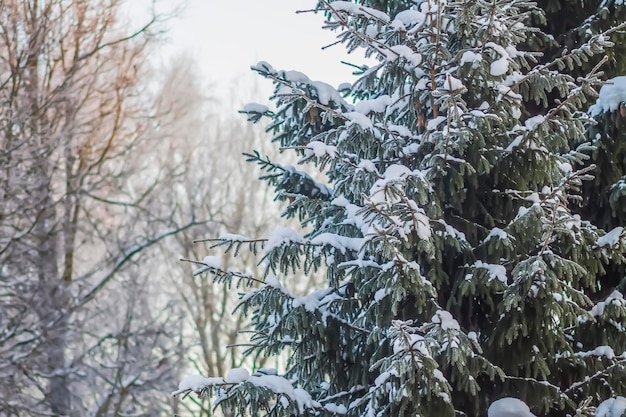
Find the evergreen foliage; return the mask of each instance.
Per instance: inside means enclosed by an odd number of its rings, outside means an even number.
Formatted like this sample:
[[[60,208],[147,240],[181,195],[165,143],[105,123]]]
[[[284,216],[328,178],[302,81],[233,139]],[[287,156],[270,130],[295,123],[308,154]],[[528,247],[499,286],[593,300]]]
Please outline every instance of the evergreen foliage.
[[[611,176],[594,177],[596,167],[588,157],[626,152],[619,138],[589,142],[586,136],[594,121],[586,112],[601,84],[601,66],[616,28],[590,34],[563,53],[544,55],[538,52],[535,41],[547,38],[537,23],[546,24],[544,11],[532,2],[517,0],[348,2],[323,0],[318,6],[349,51],[359,48],[379,60],[376,66],[362,68],[355,84],[338,90],[295,71],[280,71],[261,61],[253,69],[275,83],[276,112],[269,112],[274,139],[283,149],[297,153],[303,166],[325,173],[325,184],[303,170],[277,164],[255,153],[247,156],[267,172],[263,178],[276,189],[277,198],[290,202],[283,216],[299,219],[308,232],[303,237],[291,229],[279,228],[266,240],[229,235],[216,240],[216,245],[237,250],[245,244],[264,252],[265,276],[259,277],[208,267],[220,281],[261,284],[243,294],[240,307],[252,321],[250,356],[288,355],[285,372],[256,368],[251,376],[240,369],[222,378],[193,378],[182,381],[177,393],[215,394],[218,406],[242,415],[455,416],[484,416],[490,403],[505,396],[521,398],[538,415],[582,415],[594,412],[591,406],[626,391],[626,302],[615,280],[603,280],[608,271],[619,272],[626,250],[621,194],[611,193],[613,215],[588,210],[593,181],[625,182],[623,166],[611,166]],[[307,295],[295,295],[286,284],[295,271],[324,274],[324,285]]]

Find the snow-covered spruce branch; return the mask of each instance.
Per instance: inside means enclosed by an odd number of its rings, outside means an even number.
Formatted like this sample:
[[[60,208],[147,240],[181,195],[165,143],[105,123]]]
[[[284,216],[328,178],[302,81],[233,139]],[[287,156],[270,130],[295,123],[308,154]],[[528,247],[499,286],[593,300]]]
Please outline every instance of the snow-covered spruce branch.
[[[570,196],[568,192],[575,187],[579,187],[582,180],[591,179],[588,174],[595,169],[595,165],[591,165],[570,174],[563,179],[559,185],[552,190],[550,194],[544,197],[540,204],[542,206],[546,206],[549,201],[550,203],[550,209],[552,212],[551,220],[541,249],[538,255],[543,255],[548,248],[552,240],[552,236],[559,222],[558,216],[560,207],[566,208],[566,204],[562,199],[574,198],[574,196]]]
[[[552,61],[541,65],[536,66],[525,75],[509,86],[507,91],[500,95],[505,96],[512,92],[517,87],[528,80],[532,76],[541,74],[553,67],[561,68],[570,65],[575,57],[594,55],[604,52],[606,48],[613,46],[613,43],[607,39],[608,35],[626,28],[626,22],[593,36],[589,40],[579,47],[574,49],[562,56],[556,58]],[[597,67],[594,72],[598,71]]]
[[[309,96],[291,81],[280,76],[281,71],[272,71],[258,66],[253,69],[265,77],[280,85],[290,88],[290,92],[277,93],[276,97],[290,100],[303,99],[307,104],[303,111],[304,112],[311,108],[315,108],[334,118],[341,120],[347,123],[354,122],[354,119],[349,114],[330,107]],[[389,135],[391,138],[410,141],[413,139],[405,135],[393,128],[380,123],[371,123],[372,130],[376,129]],[[305,148],[310,149],[310,146],[291,146],[280,148],[283,149],[291,149],[300,150]],[[321,133],[310,139],[309,144],[318,141],[325,133]],[[270,165],[271,161],[263,161],[265,165]],[[312,148],[314,155],[318,149]],[[273,164],[276,169],[281,168],[277,165]],[[246,154],[249,158],[248,160],[254,156]],[[325,144],[328,147],[334,145]],[[398,98],[398,102],[403,98]],[[257,160],[260,160],[257,154]]]
[[[244,368],[234,368],[229,371],[225,377],[211,377],[207,378],[197,375],[190,375],[181,381],[177,390],[172,392],[173,396],[183,395],[183,398],[194,392],[201,397],[213,392],[217,393],[214,408],[219,407],[230,408],[231,402],[240,400],[246,397],[251,398],[251,415],[273,415],[279,410],[289,411],[293,414],[303,414],[306,410],[319,411],[324,411],[326,408],[312,398],[308,392],[301,388],[294,388],[291,382],[285,378],[274,373],[265,373],[257,372],[252,375]]]
[[[580,389],[583,386],[591,383],[595,380],[603,376],[607,376],[608,375],[617,368],[623,370],[626,366],[626,357],[606,367],[605,369],[598,371],[592,375],[588,376],[583,380],[574,383],[563,392],[566,394],[574,394],[576,390]]]
[[[513,381],[519,381],[529,383],[535,385],[544,387],[550,390],[559,398],[567,402],[571,403],[572,399],[567,395],[567,390],[562,392],[561,388],[547,381],[543,380],[538,380],[534,378],[528,377],[521,377],[506,375],[505,379]]]
[[[265,284],[265,281],[256,278],[250,274],[243,273],[236,271],[229,270],[227,271],[222,269],[214,264],[207,262],[203,261],[199,261],[182,258],[179,261],[195,264],[203,267],[194,271],[193,274],[195,276],[199,275],[205,272],[210,272],[214,274],[221,281],[226,281],[233,277],[239,279],[239,281],[246,281],[253,283]]]

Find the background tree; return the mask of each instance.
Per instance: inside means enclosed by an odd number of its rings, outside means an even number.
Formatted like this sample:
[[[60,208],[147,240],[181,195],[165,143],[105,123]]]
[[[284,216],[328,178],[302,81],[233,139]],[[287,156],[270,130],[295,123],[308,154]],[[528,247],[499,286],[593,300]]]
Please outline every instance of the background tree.
[[[120,17],[122,1],[3,1],[0,12],[0,275],[0,410],[6,416],[66,415],[153,415],[164,401],[159,393],[178,372],[176,361],[160,361],[169,357],[180,357],[183,349],[180,343],[180,310],[157,296],[158,287],[147,279],[150,268],[137,269],[136,255],[166,238],[197,223],[191,215],[182,220],[175,206],[160,208],[154,204],[163,172],[146,169],[141,158],[154,142],[154,134],[162,115],[151,114],[151,93],[145,57],[156,32],[157,16],[132,32]]]
[[[264,177],[290,203],[284,215],[297,218],[308,228],[305,236],[288,229],[276,229],[264,243],[264,276],[250,276],[207,265],[218,281],[264,282],[263,286],[243,295],[240,308],[253,320],[250,355],[290,354],[285,370],[234,369],[219,378],[190,377],[183,380],[176,393],[214,394],[222,409],[243,414],[388,415],[484,415],[490,402],[507,395],[523,399],[537,415],[590,414],[598,401],[618,394],[626,382],[626,335],[623,324],[626,311],[623,294],[604,280],[608,267],[624,263],[624,228],[604,229],[580,209],[580,189],[594,167],[587,162],[585,134],[592,121],[585,113],[601,82],[599,66],[585,67],[590,58],[604,56],[612,31],[594,34],[564,54],[540,56],[532,46],[541,36],[535,21],[543,12],[527,1],[472,2],[424,1],[408,10],[401,1],[387,3],[386,12],[349,2],[319,2],[329,17],[327,27],[340,30],[339,39],[351,49],[362,48],[379,60],[341,95],[334,88],[298,72],[277,70],[262,61],[254,69],[275,82],[276,113],[250,108],[249,113],[271,115],[276,142],[300,156],[301,162],[324,172],[327,180],[317,182],[305,172],[256,155],[250,158],[267,171]],[[325,272],[326,284],[302,296],[284,286],[298,270]],[[258,244],[259,240],[233,237],[222,243],[231,248]]]
[[[220,235],[231,229],[247,235],[264,234],[268,228],[268,219],[277,211],[268,206],[268,189],[261,187],[246,187],[245,183],[252,175],[241,154],[242,150],[264,146],[261,140],[264,135],[263,130],[245,123],[245,119],[235,114],[224,115],[223,106],[234,106],[234,102],[224,103],[206,96],[203,92],[212,90],[202,83],[195,61],[187,55],[177,56],[163,83],[163,89],[155,106],[164,113],[176,115],[160,126],[160,135],[165,139],[156,154],[160,159],[153,164],[167,169],[168,193],[158,205],[164,207],[179,206],[182,214],[192,212],[201,218],[211,219],[204,225],[187,230],[160,244],[167,280],[168,298],[178,301],[186,319],[182,326],[189,372],[218,373],[242,364],[241,350],[236,348],[226,349],[224,345],[235,345],[243,340],[239,333],[248,324],[240,314],[232,314],[238,297],[231,289],[215,287],[201,275],[193,272],[203,267],[202,263],[187,262],[182,269],[180,259],[201,260],[210,252],[209,243],[200,241],[207,235]],[[221,263],[225,267],[257,272],[253,256],[244,256],[234,259],[229,255],[217,254],[206,259]],[[210,401],[201,401],[194,405],[185,403],[181,404],[198,415],[212,415]],[[231,101],[237,100],[233,92]],[[256,90],[253,85],[247,92]]]

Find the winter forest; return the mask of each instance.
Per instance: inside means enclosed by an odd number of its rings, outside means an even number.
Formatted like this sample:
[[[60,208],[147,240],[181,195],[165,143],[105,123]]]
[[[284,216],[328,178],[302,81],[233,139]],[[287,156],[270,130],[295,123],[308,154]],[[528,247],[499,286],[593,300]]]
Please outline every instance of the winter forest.
[[[306,68],[276,68],[264,60],[249,63],[259,82],[274,89],[270,97],[260,96],[258,85],[242,85],[237,97],[215,97],[192,56],[181,53],[164,63],[155,59],[167,42],[167,22],[177,18],[176,8],[157,8],[168,0],[146,1],[148,11],[141,20],[128,18],[129,0],[0,0],[0,417],[210,416],[327,417],[626,417],[626,3],[621,0],[311,0],[307,10],[335,40],[329,48],[345,48],[354,77],[339,85],[308,77]]]

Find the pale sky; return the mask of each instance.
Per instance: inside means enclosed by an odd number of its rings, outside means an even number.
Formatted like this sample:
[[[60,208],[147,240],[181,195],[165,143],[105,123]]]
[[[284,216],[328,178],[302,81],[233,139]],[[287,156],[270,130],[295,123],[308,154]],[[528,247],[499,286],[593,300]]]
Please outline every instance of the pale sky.
[[[352,79],[350,67],[340,63],[343,59],[358,64],[364,63],[362,55],[348,56],[341,44],[324,50],[320,48],[336,41],[335,34],[321,28],[324,18],[322,14],[306,13],[295,14],[297,10],[313,9],[316,0],[187,0],[187,5],[180,17],[169,23],[170,30],[168,36],[171,42],[164,52],[166,56],[187,50],[196,58],[206,80],[217,86],[221,94],[227,94],[233,84],[250,85],[254,75],[248,68],[260,60],[268,61],[275,69],[297,70],[303,72],[312,79],[324,81],[334,86]],[[263,93],[271,92],[271,82],[258,78]],[[245,91],[238,91],[238,95],[245,101]],[[243,81],[235,82],[243,77]]]

